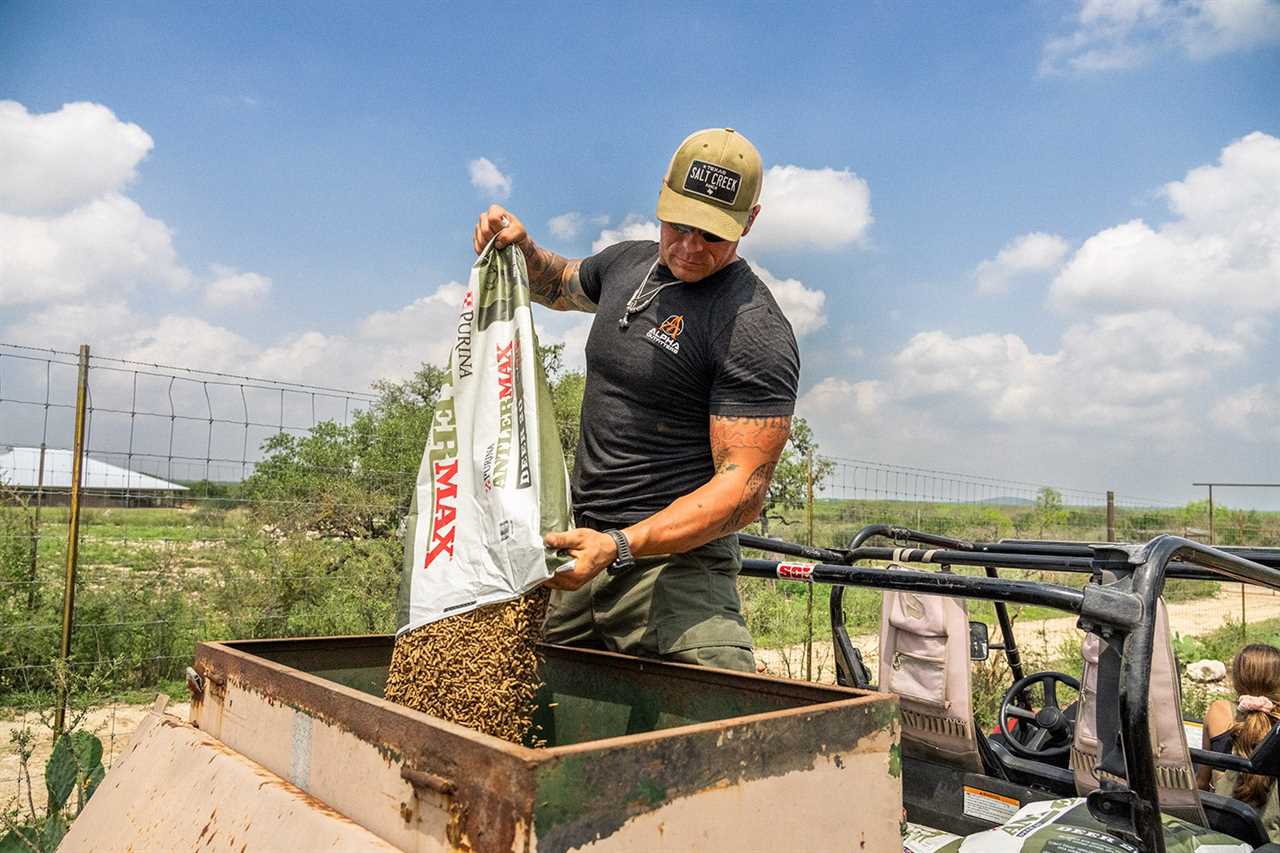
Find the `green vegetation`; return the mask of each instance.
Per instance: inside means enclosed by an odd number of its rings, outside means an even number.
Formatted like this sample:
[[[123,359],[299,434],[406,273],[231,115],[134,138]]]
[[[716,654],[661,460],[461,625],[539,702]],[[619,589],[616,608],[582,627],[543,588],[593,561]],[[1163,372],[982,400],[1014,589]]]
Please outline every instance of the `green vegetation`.
[[[191,482],[183,505],[170,508],[87,508],[83,511],[72,662],[79,674],[111,670],[113,695],[143,695],[158,688],[181,695],[182,674],[198,641],[206,639],[381,632],[393,630],[404,518],[444,372],[425,365],[404,382],[378,384],[376,402],[344,423],[324,422],[305,435],[279,434],[265,442],[265,458],[242,483]],[[821,458],[809,426],[798,418],[755,531],[827,546],[843,546],[861,525],[886,522],[966,539],[1025,537],[1097,540],[1106,537],[1103,507],[1067,507],[1057,491],[1042,488],[1035,500],[1003,504],[842,498],[837,464]],[[0,495],[0,706],[46,706],[55,681],[52,662],[59,643],[67,515],[66,507],[34,508],[13,495]],[[829,641],[829,587],[744,580],[741,586],[745,614],[761,648],[793,646],[805,641],[811,592],[814,639]],[[1182,508],[1120,508],[1117,523],[1121,538],[1142,539],[1163,531],[1195,534],[1206,526],[1207,505],[1194,503]],[[560,347],[544,347],[538,352],[548,370],[562,446],[570,457],[575,449],[584,377],[562,368]],[[1218,506],[1214,523],[1223,542],[1240,536],[1256,544],[1280,544],[1280,513],[1239,512]],[[880,594],[872,590],[847,590],[845,597],[846,623],[853,634],[873,634],[879,626]],[[1168,584],[1167,599],[1212,596],[1216,585],[1184,581]],[[1079,586],[1085,575],[1013,573],[1021,577]],[[1062,615],[1044,608],[1014,607],[1014,617],[1027,622]],[[806,511],[810,458],[817,483],[811,529]],[[991,604],[972,603],[972,617],[995,623]]]
[[[42,714],[38,723],[19,726],[11,731],[11,742],[17,757],[16,795],[7,803],[0,805],[0,853],[54,853],[73,821],[80,813],[105,776],[102,741],[95,735],[80,728],[91,708],[85,698],[95,696],[102,688],[110,674],[105,669],[86,677],[55,665],[55,677],[73,699],[62,730],[56,729],[50,715]],[[40,728],[47,728],[52,736],[53,747],[41,774],[35,776],[32,771]],[[37,793],[34,779],[43,779],[43,797]]]
[[[1175,650],[1183,661],[1193,661],[1206,658],[1223,661],[1229,665],[1236,653],[1244,646],[1251,643],[1265,643],[1280,647],[1280,619],[1270,619],[1244,624],[1229,616],[1222,626],[1210,633],[1197,637],[1186,638],[1180,637],[1175,638]]]

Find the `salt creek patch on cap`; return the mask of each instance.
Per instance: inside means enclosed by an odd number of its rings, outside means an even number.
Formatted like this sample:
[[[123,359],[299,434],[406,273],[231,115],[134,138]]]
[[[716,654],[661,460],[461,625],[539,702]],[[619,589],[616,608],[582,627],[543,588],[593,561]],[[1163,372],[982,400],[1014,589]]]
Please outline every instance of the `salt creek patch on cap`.
[[[693,193],[731,207],[736,201],[742,182],[741,174],[718,165],[701,160],[694,159],[691,163],[683,184],[684,191]]]
[[[731,128],[710,128],[693,133],[683,141],[672,157],[659,194],[656,217],[661,221],[694,227],[727,240],[738,240],[747,226],[759,197],[763,176],[763,163],[760,155],[751,142]]]

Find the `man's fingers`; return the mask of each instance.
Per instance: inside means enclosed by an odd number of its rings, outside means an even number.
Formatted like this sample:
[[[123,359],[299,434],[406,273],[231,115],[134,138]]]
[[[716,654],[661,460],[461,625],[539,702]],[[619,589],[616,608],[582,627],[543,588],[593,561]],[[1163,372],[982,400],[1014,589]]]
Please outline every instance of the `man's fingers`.
[[[504,208],[496,204],[490,206],[480,217],[473,237],[474,249],[478,255],[487,243],[496,236],[495,246],[500,249],[523,240],[525,236],[525,230],[520,221]]]
[[[558,549],[570,547],[573,543],[573,539],[568,532],[550,532],[544,536],[544,545],[548,547]]]
[[[478,254],[482,251],[490,236],[490,230],[488,218],[488,213],[481,214],[474,232],[474,250]]]
[[[586,582],[577,578],[571,574],[565,573],[554,575],[543,583],[553,589],[568,591],[572,591],[581,588]]]

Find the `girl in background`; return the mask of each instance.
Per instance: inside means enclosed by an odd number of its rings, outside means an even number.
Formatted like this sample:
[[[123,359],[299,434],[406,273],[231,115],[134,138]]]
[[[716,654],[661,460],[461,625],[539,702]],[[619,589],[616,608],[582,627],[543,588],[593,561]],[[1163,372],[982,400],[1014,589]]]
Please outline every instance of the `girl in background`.
[[[1280,719],[1280,649],[1266,644],[1250,644],[1238,653],[1232,664],[1232,679],[1237,701],[1217,700],[1210,705],[1205,714],[1203,734],[1205,749],[1247,757]],[[1275,778],[1232,771],[1211,772],[1210,768],[1200,767],[1198,777],[1201,787],[1249,804],[1257,810],[1272,841],[1280,841],[1280,801]]]

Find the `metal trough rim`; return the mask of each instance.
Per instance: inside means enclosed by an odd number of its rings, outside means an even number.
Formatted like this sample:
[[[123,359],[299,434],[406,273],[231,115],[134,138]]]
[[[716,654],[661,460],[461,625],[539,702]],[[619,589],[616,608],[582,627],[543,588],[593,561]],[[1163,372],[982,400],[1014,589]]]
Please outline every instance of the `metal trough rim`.
[[[674,736],[726,729],[761,720],[806,716],[818,705],[828,709],[857,707],[883,701],[886,694],[832,685],[822,685],[748,673],[725,672],[700,666],[645,659],[599,650],[542,644],[542,651],[554,655],[587,656],[604,665],[632,671],[652,667],[682,679],[712,684],[750,680],[759,693],[800,701],[797,707],[749,714],[560,746],[532,748],[497,738],[255,654],[252,650],[295,649],[306,646],[329,647],[384,646],[394,639],[392,635],[375,634],[305,638],[198,642],[195,650],[196,669],[208,685],[222,686],[234,674],[274,700],[349,731],[367,742],[384,745],[407,757],[421,742],[422,726],[460,744],[479,746],[529,768],[564,757],[616,747],[633,746]]]

